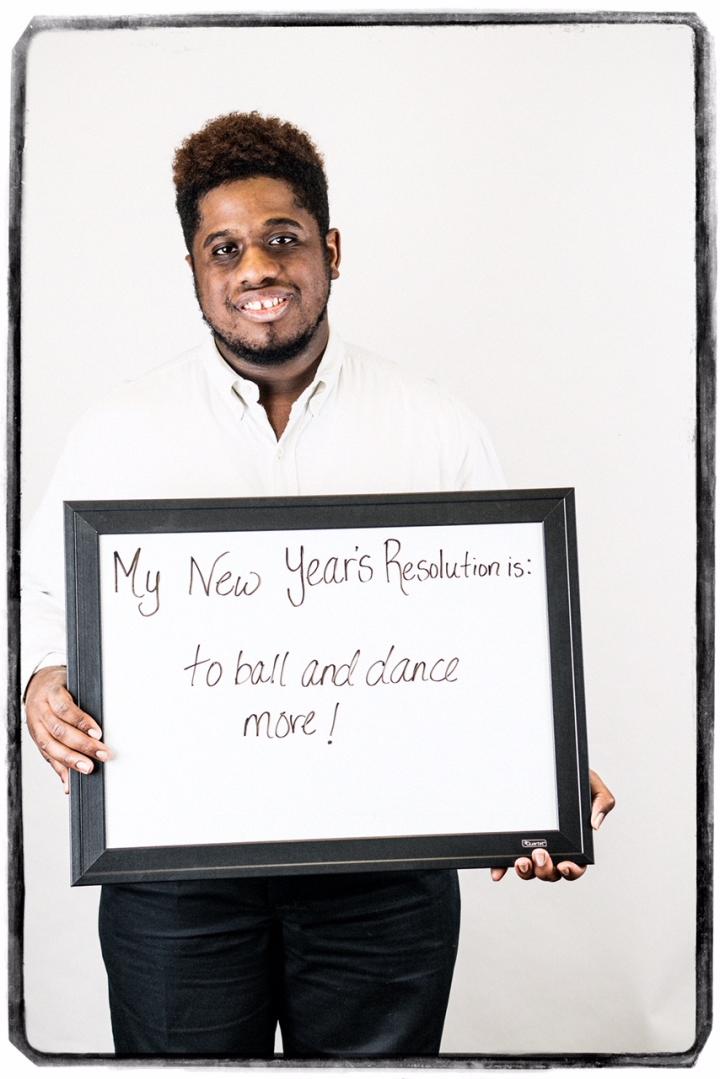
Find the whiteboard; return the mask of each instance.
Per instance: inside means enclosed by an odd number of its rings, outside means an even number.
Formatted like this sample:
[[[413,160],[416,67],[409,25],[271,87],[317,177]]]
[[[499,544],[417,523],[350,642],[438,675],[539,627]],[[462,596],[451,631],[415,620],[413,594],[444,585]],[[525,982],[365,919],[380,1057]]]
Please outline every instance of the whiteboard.
[[[577,708],[573,686],[572,726],[558,746],[558,689],[552,671],[572,668],[574,655],[552,655],[550,600],[571,619],[566,527],[557,532],[553,555],[565,565],[557,577],[564,595],[550,597],[548,521],[518,519],[520,507],[564,509],[569,495],[505,492],[449,496],[385,496],[381,498],[240,500],[69,505],[69,596],[90,594],[70,624],[79,666],[86,665],[89,683],[99,676],[100,699],[80,702],[100,721],[114,758],[75,789],[102,782],[103,852],[150,850],[253,847],[255,854],[279,843],[285,852],[278,864],[307,868],[307,843],[321,844],[325,863],[333,841],[393,841],[391,862],[406,862],[396,843],[408,838],[466,840],[460,848],[423,847],[422,860],[479,857],[482,837],[522,836],[526,845],[560,831],[558,765],[562,750],[573,765],[571,783],[577,790]],[[218,868],[207,850],[183,869],[194,872]],[[83,561],[82,528],[97,517]],[[106,523],[113,513],[123,519],[122,529]]]

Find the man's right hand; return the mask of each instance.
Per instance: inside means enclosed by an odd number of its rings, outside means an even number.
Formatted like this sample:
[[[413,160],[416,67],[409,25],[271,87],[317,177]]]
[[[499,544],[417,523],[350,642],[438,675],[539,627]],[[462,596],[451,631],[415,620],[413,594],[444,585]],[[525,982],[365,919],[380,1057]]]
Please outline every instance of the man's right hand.
[[[89,774],[94,768],[94,760],[107,761],[111,755],[101,741],[102,733],[93,718],[78,708],[67,689],[65,667],[54,666],[41,669],[34,674],[29,683],[25,699],[27,722],[30,733],[39,750],[61,779],[66,795],[69,791],[69,770],[73,769],[83,774]]]

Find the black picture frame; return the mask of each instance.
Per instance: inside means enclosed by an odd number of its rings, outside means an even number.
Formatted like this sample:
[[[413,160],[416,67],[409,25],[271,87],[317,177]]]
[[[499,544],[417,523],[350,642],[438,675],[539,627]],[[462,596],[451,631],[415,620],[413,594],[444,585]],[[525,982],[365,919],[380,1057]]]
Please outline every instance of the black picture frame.
[[[581,865],[593,864],[586,720],[584,700],[574,496],[572,488],[535,490],[388,495],[205,500],[65,502],[65,521],[68,649],[68,687],[80,706],[96,719],[112,744],[112,731],[106,731],[103,704],[101,608],[99,537],[106,535],[273,530],[475,525],[542,522],[544,540],[553,721],[559,830],[327,839],[111,848],[107,847],[103,765],[88,776],[71,773],[71,878],[74,885],[241,876],[399,869],[509,866],[539,845],[556,860],[570,859]]]

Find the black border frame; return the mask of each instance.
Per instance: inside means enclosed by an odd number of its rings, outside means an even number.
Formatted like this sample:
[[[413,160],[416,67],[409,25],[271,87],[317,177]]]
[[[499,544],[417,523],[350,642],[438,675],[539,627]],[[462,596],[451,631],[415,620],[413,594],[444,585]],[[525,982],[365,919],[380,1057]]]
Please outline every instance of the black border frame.
[[[28,46],[39,31],[116,29],[156,27],[418,25],[676,24],[689,26],[693,36],[695,101],[696,191],[695,219],[696,313],[696,673],[697,677],[696,728],[697,831],[696,842],[696,1031],[693,1043],[683,1051],[651,1053],[559,1053],[507,1055],[448,1054],[435,1059],[403,1058],[403,1066],[518,1068],[637,1066],[692,1067],[712,1028],[713,857],[714,635],[714,598],[716,318],[714,302],[716,283],[714,172],[715,151],[713,50],[711,36],[696,14],[684,12],[476,12],[368,13],[308,14],[257,13],[210,15],[33,18],[13,51],[10,136],[8,306],[7,460],[8,680],[8,1039],[36,1064],[134,1064],[144,1058],[125,1059],[102,1053],[49,1053],[36,1050],[26,1039],[23,966],[24,866],[21,771],[21,715],[19,591],[20,571],[19,523],[21,428],[20,362],[21,312],[21,229],[25,96]],[[271,1061],[222,1058],[226,1065],[344,1067],[343,1061]],[[174,1058],[161,1061],[166,1065],[218,1064],[217,1058]],[[352,1062],[368,1066],[385,1066],[382,1060],[372,1059]]]
[[[433,868],[508,867],[531,846],[544,846],[555,861],[570,859],[584,866],[593,862],[587,739],[584,702],[574,492],[567,489],[404,495],[309,497],[251,499],[65,502],[65,558],[67,590],[68,685],[79,706],[93,715],[112,743],[104,717],[101,626],[100,537],[124,535],[272,531],[417,527],[442,524],[449,532],[457,525],[541,523],[543,528],[550,651],[558,830],[436,835],[116,848],[107,848],[103,765],[87,776],[71,773],[71,856],[73,885],[237,876]]]

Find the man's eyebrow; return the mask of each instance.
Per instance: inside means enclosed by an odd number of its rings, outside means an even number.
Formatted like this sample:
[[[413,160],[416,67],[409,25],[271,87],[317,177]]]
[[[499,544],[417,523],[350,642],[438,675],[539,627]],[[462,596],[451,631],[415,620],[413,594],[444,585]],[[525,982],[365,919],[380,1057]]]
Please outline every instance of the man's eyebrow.
[[[232,234],[231,230],[227,229],[211,233],[204,240],[202,245],[203,249],[218,239],[230,237]]]
[[[266,220],[265,225],[273,227],[282,226],[289,226],[301,229],[305,228],[300,222],[288,217],[279,217],[277,218],[271,218]]]

